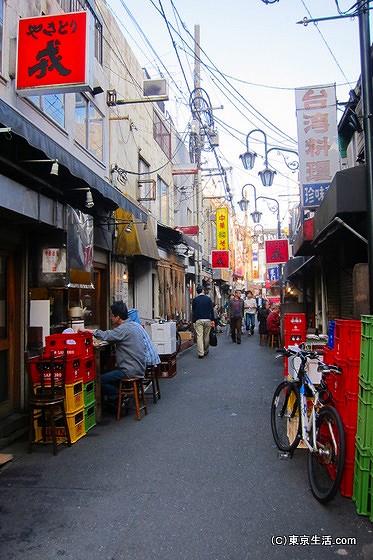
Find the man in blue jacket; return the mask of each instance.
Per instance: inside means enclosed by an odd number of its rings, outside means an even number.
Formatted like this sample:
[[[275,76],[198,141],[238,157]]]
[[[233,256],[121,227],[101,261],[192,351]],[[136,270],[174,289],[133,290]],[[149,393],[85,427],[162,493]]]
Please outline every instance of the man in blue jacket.
[[[205,294],[202,286],[198,285],[196,289],[197,295],[192,302],[192,311],[193,313],[192,318],[197,338],[197,344],[198,358],[203,359],[209,352],[209,343],[210,329],[215,326],[214,319],[214,312],[213,303],[210,297]]]

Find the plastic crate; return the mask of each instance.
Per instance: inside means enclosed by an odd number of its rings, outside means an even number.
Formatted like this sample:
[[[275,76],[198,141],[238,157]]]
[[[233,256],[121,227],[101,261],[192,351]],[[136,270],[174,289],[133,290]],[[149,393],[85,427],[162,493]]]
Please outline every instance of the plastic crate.
[[[334,349],[334,345],[335,325],[335,321],[329,321],[328,332],[328,339],[327,344],[329,348],[330,349]]]
[[[84,400],[84,406],[86,407],[91,404],[95,402],[95,381],[93,380],[83,384]]]
[[[66,414],[71,441],[71,443],[74,443],[86,434],[84,422],[84,408],[78,410],[71,414]],[[66,441],[66,432],[63,424],[63,420],[59,419],[56,423],[57,442],[60,443]],[[37,419],[34,423],[35,443],[42,441],[42,428],[39,421]],[[52,443],[51,431],[50,427],[46,425],[46,443]]]
[[[80,355],[84,357],[90,357],[94,355],[93,339],[91,334],[69,333],[62,333],[46,336],[45,340],[46,344],[46,352],[49,354],[52,350],[58,355],[63,353],[66,348],[67,351],[67,356]]]
[[[360,378],[367,382],[373,383],[373,370],[372,366],[373,352],[373,338],[369,337],[362,333],[361,339],[360,362]]]
[[[95,404],[91,404],[91,405],[85,407],[84,410],[84,420],[85,432],[87,432],[93,427],[96,425],[96,408]]]
[[[361,322],[361,321],[346,319],[336,319],[335,322],[334,345],[334,350],[337,358],[344,360],[350,359],[359,361],[360,357]]]
[[[345,445],[346,449],[346,455],[345,459],[350,463],[354,463],[356,454],[356,424],[353,428],[344,424]]]
[[[354,474],[354,482],[352,498],[356,507],[357,513],[361,515],[369,515],[371,511],[371,499],[372,501],[371,493],[372,485],[371,462],[371,453],[365,453],[359,446],[357,441]]]
[[[84,401],[83,382],[79,381],[73,384],[65,384],[65,407],[66,413],[74,413],[78,410],[84,406]]]
[[[289,346],[299,346],[306,341],[306,334],[305,332],[303,333],[284,333],[284,347],[286,348]]]
[[[303,313],[285,313],[283,323],[284,333],[299,333],[297,332],[306,333],[306,315]]]
[[[350,393],[346,392],[344,398],[344,405],[342,410],[339,410],[345,429],[345,431],[349,429],[353,430],[354,436],[355,437],[357,427],[358,415],[358,396]]]
[[[41,368],[43,369],[44,383],[48,385],[50,382],[50,370],[49,357],[45,354],[46,361],[41,363],[38,357],[32,358],[29,361],[29,366],[30,376],[33,383],[39,383]],[[65,377],[65,383],[73,383],[83,378],[81,370],[81,356],[77,355],[78,356],[71,356],[66,358]],[[55,378],[56,382],[61,380],[62,370],[62,359],[56,357],[54,361]]]
[[[357,442],[365,449],[371,449],[373,446],[373,405],[369,403],[364,402],[359,393],[358,402],[357,433]]]
[[[90,357],[82,358],[81,363],[82,378],[84,383],[86,383],[96,378],[95,360],[93,356]]]
[[[345,386],[346,392],[353,395],[357,395],[359,391],[359,376],[360,364],[359,360],[347,359],[347,363],[345,365],[345,369],[343,373],[345,381]]]
[[[322,353],[322,359],[324,363],[330,365],[334,365],[335,361],[335,359],[334,350],[327,347],[324,347]]]
[[[160,355],[161,362],[157,370],[157,377],[162,377],[169,378],[175,376],[177,372],[177,368],[176,353],[168,355]]]
[[[372,339],[373,337],[373,315],[362,315],[361,318],[361,332],[362,336],[365,336]]]
[[[343,474],[342,479],[340,485],[340,491],[342,496],[346,497],[351,498],[353,494],[354,480],[354,461],[346,461],[345,462]]]

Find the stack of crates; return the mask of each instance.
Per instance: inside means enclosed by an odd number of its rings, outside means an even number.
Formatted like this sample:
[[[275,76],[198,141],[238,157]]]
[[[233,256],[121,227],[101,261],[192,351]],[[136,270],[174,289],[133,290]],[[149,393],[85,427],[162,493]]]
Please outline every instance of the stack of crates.
[[[341,370],[341,374],[331,372],[326,380],[330,392],[333,399],[333,403],[339,414],[343,423],[346,446],[346,456],[344,472],[340,488],[342,496],[352,497],[354,481],[355,457],[355,443],[357,427],[358,394],[359,388],[360,347],[361,335],[361,321],[346,319],[337,319],[329,324],[327,347],[324,351],[323,356],[325,363],[337,366]]]
[[[65,386],[65,409],[70,432],[71,442],[74,443],[86,434],[87,430],[96,425],[95,414],[95,368],[94,351],[92,335],[73,333],[65,334],[64,333],[51,335],[46,337],[45,355],[49,356],[52,350],[56,357],[61,356],[67,350]],[[61,425],[61,438],[64,437],[64,429]]]
[[[306,317],[305,313],[284,313],[284,347],[293,346],[299,346],[301,344],[306,342]],[[288,362],[288,358],[285,357],[284,362],[284,376],[287,377],[289,373]]]
[[[168,321],[160,323],[151,323],[151,338],[154,346],[156,350],[159,355],[171,355],[176,353],[176,322],[172,321]]]
[[[373,316],[362,316],[361,351],[358,396],[358,408],[356,442],[355,468],[354,477],[353,499],[358,513],[362,515],[369,515],[373,523],[373,365],[372,361],[373,357]]]

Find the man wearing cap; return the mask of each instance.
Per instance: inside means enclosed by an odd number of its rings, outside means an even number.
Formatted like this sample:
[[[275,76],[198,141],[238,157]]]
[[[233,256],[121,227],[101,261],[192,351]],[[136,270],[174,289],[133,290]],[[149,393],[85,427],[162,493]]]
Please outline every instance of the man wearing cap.
[[[197,295],[192,301],[192,311],[193,315],[192,318],[197,338],[197,344],[198,358],[203,359],[209,352],[209,341],[210,329],[215,326],[214,319],[214,312],[213,303],[210,297],[205,294],[202,286],[198,285],[196,289]]]

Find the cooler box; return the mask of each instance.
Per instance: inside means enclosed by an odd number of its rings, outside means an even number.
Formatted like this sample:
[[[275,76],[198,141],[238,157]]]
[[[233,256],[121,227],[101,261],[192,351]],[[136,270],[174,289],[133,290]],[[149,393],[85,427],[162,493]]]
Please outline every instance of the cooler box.
[[[164,354],[174,354],[176,351],[176,337],[174,337],[169,340],[165,341],[154,341],[153,339],[153,345],[155,349],[159,355]]]
[[[161,323],[151,323],[151,338],[153,342],[158,342],[162,341],[163,342],[168,341],[174,338],[176,339],[176,322],[172,321]],[[161,352],[165,354],[168,353],[173,353],[171,352]]]

